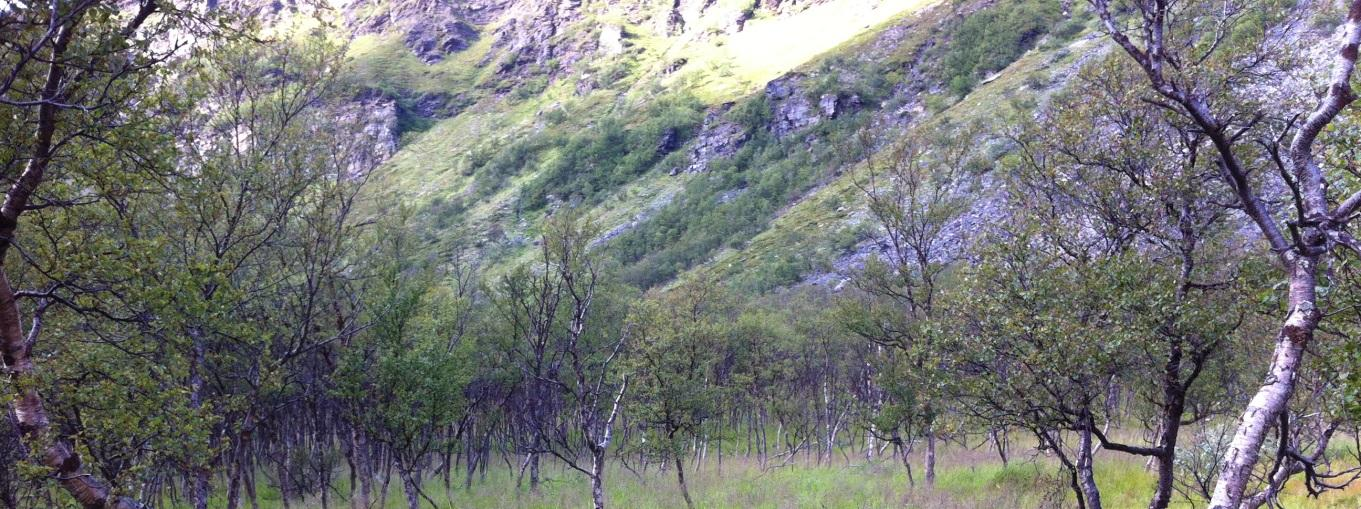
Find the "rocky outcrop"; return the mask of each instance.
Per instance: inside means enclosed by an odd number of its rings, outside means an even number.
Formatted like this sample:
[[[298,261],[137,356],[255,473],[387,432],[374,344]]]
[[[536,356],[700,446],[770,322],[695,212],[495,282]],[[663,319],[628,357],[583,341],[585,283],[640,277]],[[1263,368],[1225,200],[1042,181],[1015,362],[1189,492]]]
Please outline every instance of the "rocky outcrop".
[[[770,13],[783,14],[787,14],[801,11],[815,5],[825,3],[830,0],[756,0],[756,5],[761,9]]]
[[[546,69],[552,76],[563,70],[571,69],[575,63],[598,46],[598,39],[568,37],[562,32],[572,23],[580,19],[580,0],[551,0],[542,2],[529,2],[516,8],[511,17],[493,33],[496,46],[505,50],[498,64],[498,73],[505,75],[519,75],[532,68],[542,68],[551,61],[556,63],[556,69]],[[483,65],[492,63],[484,60]]]
[[[804,88],[809,78],[807,74],[795,72],[785,75],[768,83],[764,90],[764,99],[770,113],[769,120],[764,129],[778,138],[806,129],[821,122],[851,113],[863,107],[861,98],[856,94],[844,92],[831,92],[820,94],[815,102]],[[690,164],[683,170],[689,172],[705,172],[712,161],[728,157],[737,152],[750,137],[748,128],[725,117],[731,107],[731,103],[709,110],[690,152]],[[671,170],[672,176],[682,170],[677,168]]]
[[[672,152],[680,148],[683,143],[679,130],[673,127],[665,130],[662,134],[658,141],[655,154],[661,156]]]
[[[404,45],[423,62],[429,64],[441,61],[449,55],[467,49],[479,38],[479,27],[494,21],[513,4],[515,0],[462,0],[454,2],[443,0],[407,0],[383,2],[376,5],[358,0],[353,0],[340,8],[353,35],[383,34],[396,33],[401,35]]]
[[[261,22],[266,26],[283,25],[285,20],[293,16],[316,17],[330,19],[337,14],[342,26],[348,28],[351,36],[399,34],[404,43],[419,59],[428,64],[443,60],[447,55],[466,49],[477,39],[480,27],[495,21],[518,0],[392,0],[384,1],[362,0],[334,0],[330,2],[313,2],[297,0],[215,0],[208,3],[208,9],[223,7]]]
[[[678,71],[688,63],[688,59],[681,57],[683,58],[678,58],[670,62],[663,70],[663,74],[670,74],[674,73]]]
[[[517,0],[391,0],[379,2],[368,0],[349,0],[338,7],[345,19],[345,24],[352,29],[355,35],[373,34],[425,25],[436,25],[451,21],[459,21],[475,26],[483,26],[496,21],[515,4]]]
[[[424,93],[414,97],[405,99],[399,103],[404,113],[430,119],[447,118],[455,115],[468,106],[471,100],[465,93],[456,94],[442,93]]]
[[[660,22],[660,31],[663,35],[670,36],[676,36],[681,34],[685,31],[686,23],[684,16],[681,12],[681,0],[671,0],[670,7],[664,10]]]
[[[807,76],[797,73],[792,73],[771,81],[767,84],[764,94],[772,114],[769,130],[777,137],[782,137],[790,133],[812,125],[821,120],[818,111],[806,95],[797,88]]]
[[[733,155],[749,139],[750,134],[744,126],[725,118],[725,114],[734,104],[728,103],[708,111],[696,141],[690,152],[691,162],[685,171],[694,173],[706,171],[711,161]],[[671,174],[676,174],[679,169],[672,169]]]
[[[679,191],[674,190],[660,193],[649,202],[643,210],[636,214],[630,219],[606,231],[598,237],[590,241],[589,247],[594,248],[607,242],[633,229],[652,218],[656,213],[664,208],[673,201]]]
[[[861,97],[857,94],[831,93],[821,94],[819,101],[819,108],[823,117],[829,119],[836,118],[842,114],[860,109],[862,105]]]
[[[809,76],[799,73],[792,73],[776,79],[767,84],[764,93],[771,112],[771,120],[768,130],[778,138],[861,108],[862,102],[858,95],[841,92],[830,92],[819,95],[816,104],[802,87]]]
[[[370,89],[362,92],[349,102],[341,106],[336,116],[341,123],[359,126],[364,138],[372,141],[372,146],[360,151],[357,159],[353,160],[348,170],[351,176],[361,175],[371,170],[391,157],[397,151],[398,123],[398,108],[396,100],[386,96],[379,91]]]
[[[477,32],[472,26],[462,21],[455,20],[441,23],[422,23],[412,27],[407,33],[404,39],[405,45],[423,62],[429,64],[441,61],[449,54],[466,49],[476,40]]]

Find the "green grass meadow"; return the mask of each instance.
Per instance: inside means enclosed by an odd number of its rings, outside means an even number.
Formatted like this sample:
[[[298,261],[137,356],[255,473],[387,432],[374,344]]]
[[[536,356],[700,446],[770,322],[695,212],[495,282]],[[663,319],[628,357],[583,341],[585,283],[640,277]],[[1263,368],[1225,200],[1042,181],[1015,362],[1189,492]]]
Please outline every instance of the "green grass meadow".
[[[1021,455],[1005,465],[987,450],[946,449],[940,456],[935,486],[924,485],[919,457],[914,465],[915,487],[909,481],[902,464],[885,457],[871,462],[849,451],[819,465],[807,458],[762,469],[753,458],[725,457],[721,469],[713,454],[703,465],[687,464],[687,476],[697,508],[803,508],[1042,509],[1074,506],[1066,480],[1050,458]],[[516,488],[515,473],[499,459],[484,477],[476,476],[470,490],[464,490],[459,472],[455,472],[451,490],[446,490],[442,480],[429,478],[422,489],[436,504],[422,500],[422,507],[457,508],[582,508],[591,506],[589,483],[582,474],[558,465],[546,465],[543,484],[538,494]],[[685,507],[672,470],[625,468],[615,461],[606,478],[608,506],[635,509]],[[1146,508],[1155,478],[1138,458],[1104,451],[1097,454],[1097,473],[1106,509]],[[1297,481],[1280,502],[1285,508],[1351,509],[1361,506],[1361,487],[1329,493],[1318,499],[1309,498]],[[349,508],[347,472],[341,468],[336,471],[338,481],[326,507]],[[261,509],[283,508],[278,492],[261,474],[259,492]],[[404,494],[394,474],[384,505],[372,507],[405,508]],[[315,497],[289,503],[291,508],[322,509],[322,500]],[[1178,497],[1173,508],[1204,507]],[[225,498],[220,493],[209,506],[226,507]]]

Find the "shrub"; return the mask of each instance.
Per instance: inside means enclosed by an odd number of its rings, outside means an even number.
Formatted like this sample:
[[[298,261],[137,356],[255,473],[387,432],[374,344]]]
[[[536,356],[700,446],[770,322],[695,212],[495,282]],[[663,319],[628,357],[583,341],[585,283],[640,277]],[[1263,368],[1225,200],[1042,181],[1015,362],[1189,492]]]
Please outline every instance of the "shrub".
[[[942,59],[942,71],[951,91],[957,95],[967,94],[982,77],[1005,68],[1034,46],[1062,18],[1057,2],[1042,0],[1024,0],[1016,2],[1005,2],[978,11],[964,18],[955,30]]]

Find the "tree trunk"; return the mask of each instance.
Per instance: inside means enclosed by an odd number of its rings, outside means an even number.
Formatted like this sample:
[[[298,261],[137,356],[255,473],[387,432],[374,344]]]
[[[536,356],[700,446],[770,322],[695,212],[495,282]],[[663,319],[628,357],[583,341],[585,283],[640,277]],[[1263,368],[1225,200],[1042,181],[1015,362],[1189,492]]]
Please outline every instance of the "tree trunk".
[[[677,469],[677,476],[680,489],[687,508],[693,509],[694,505],[693,501],[689,492],[685,477],[683,465],[683,460],[679,454],[673,454],[674,462]]]
[[[1007,450],[1007,442],[1005,438],[1005,431],[1000,431],[994,427],[989,433],[995,449],[999,456],[1003,466],[1005,467],[1008,465],[1009,461]]]
[[[1157,463],[1157,482],[1154,496],[1149,504],[1150,509],[1167,509],[1173,495],[1175,476],[1175,456],[1182,415],[1185,405],[1185,391],[1181,374],[1182,346],[1179,341],[1173,341],[1164,369],[1164,381],[1163,414],[1159,426],[1158,455],[1152,458]]]
[[[355,487],[351,486],[352,494],[351,505],[353,509],[368,509],[370,500],[372,477],[370,462],[367,454],[368,450],[360,431],[356,428],[352,428],[349,438],[354,467],[351,474],[352,479],[357,479],[358,489],[355,493]]]
[[[289,454],[285,445],[282,455],[277,466],[277,470],[279,482],[280,501],[283,509],[290,509],[290,496],[288,468],[288,460]],[[285,437],[285,444],[287,440]]]
[[[465,470],[464,485],[465,491],[470,491],[474,475],[475,475],[479,459],[478,456],[479,449],[475,444],[471,437],[467,442],[468,451],[465,457]]]
[[[451,475],[451,471],[458,459],[454,454],[453,449],[454,447],[452,439],[449,443],[445,448],[443,455],[443,462],[441,475],[446,498],[452,499]]]
[[[1095,481],[1093,466],[1092,428],[1094,424],[1089,416],[1084,428],[1079,431],[1079,447],[1077,461],[1077,469],[1083,494],[1089,509],[1102,509],[1100,493]]]
[[[529,459],[530,479],[530,492],[536,495],[540,493],[541,476],[540,471],[541,455],[537,453],[533,453]]]
[[[895,455],[900,457],[906,470],[906,475],[909,482],[909,487],[915,489],[915,480],[913,470],[911,464],[910,449],[902,445],[901,440],[898,439],[898,432],[895,430],[893,437],[895,440],[894,445],[895,451]]]
[[[399,474],[403,483],[403,487],[408,509],[419,509],[419,495],[416,477],[410,469],[406,468],[401,468]]]
[[[109,487],[84,470],[81,458],[71,446],[51,433],[48,417],[34,379],[34,365],[30,354],[34,343],[23,332],[15,293],[9,282],[7,274],[0,266],[0,355],[13,395],[12,403],[22,442],[39,456],[42,464],[50,469],[62,488],[86,509],[129,509],[140,505],[133,501],[113,496]],[[83,10],[70,14],[57,29],[53,43],[49,66],[41,93],[44,101],[39,107],[35,131],[32,140],[32,156],[7,192],[0,212],[0,264],[3,262],[17,230],[19,217],[28,206],[30,198],[42,182],[53,155],[53,138],[57,125],[58,103],[63,101],[64,65],[60,64],[82,18]],[[35,316],[30,333],[35,341],[42,321]]]
[[[1289,401],[1304,348],[1312,339],[1321,315],[1315,305],[1315,277],[1316,257],[1300,257],[1291,268],[1289,299],[1291,310],[1277,337],[1271,365],[1265,382],[1251,400],[1241,419],[1239,426],[1221,462],[1221,472],[1209,505],[1209,509],[1238,509],[1245,489],[1259,456],[1261,445],[1267,433]]]
[[[380,490],[379,499],[378,503],[385,506],[388,498],[388,496],[391,478],[391,458],[385,458],[385,464],[383,474],[383,481]]]
[[[81,458],[68,443],[52,434],[42,399],[35,387],[37,381],[31,380],[34,367],[30,355],[32,344],[27,340],[20,327],[20,320],[14,292],[9,283],[6,272],[0,266],[0,350],[9,379],[10,386],[17,388],[18,395],[13,401],[14,412],[23,442],[31,447],[37,444],[49,443],[41,456],[42,464],[53,470],[53,476],[66,491],[85,509],[129,509],[139,506],[135,502],[112,496],[109,487],[86,472]],[[36,320],[33,327],[37,327],[41,324]]]
[[[208,468],[199,467],[194,469],[192,475],[193,479],[192,496],[195,509],[207,509],[208,498],[211,492],[211,474]]]
[[[717,442],[717,451],[718,455],[717,460],[717,473],[721,478],[723,469],[723,442],[722,433],[720,432],[720,436]],[[716,429],[723,430],[723,420],[721,412],[717,418]]]
[[[602,447],[601,449],[592,451],[592,459],[590,479],[591,484],[593,505],[595,509],[604,509],[603,477],[604,457],[605,452]]]
[[[924,475],[925,483],[929,486],[933,486],[936,478],[935,468],[936,460],[936,437],[934,429],[928,429],[926,435],[926,445]]]
[[[229,468],[229,475],[226,509],[239,509],[240,505],[240,494],[242,481],[239,463],[233,459],[232,464]]]
[[[247,463],[243,465],[244,475],[244,486],[252,509],[259,509],[259,500],[257,494],[254,472],[249,470],[244,470],[251,465]]]
[[[204,382],[201,371],[206,355],[206,346],[200,330],[196,328],[190,328],[189,333],[192,344],[192,352],[189,368],[190,408],[196,410],[202,409]],[[205,465],[195,465],[191,472],[192,482],[192,497],[194,509],[207,509],[208,500],[211,490],[211,470]]]

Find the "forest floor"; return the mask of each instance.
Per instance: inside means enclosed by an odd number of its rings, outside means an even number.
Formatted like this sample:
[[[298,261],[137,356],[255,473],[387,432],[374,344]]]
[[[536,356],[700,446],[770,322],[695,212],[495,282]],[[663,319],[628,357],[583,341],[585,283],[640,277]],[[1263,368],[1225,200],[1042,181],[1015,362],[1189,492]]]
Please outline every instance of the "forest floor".
[[[755,460],[742,457],[726,457],[720,470],[714,456],[697,470],[691,461],[686,473],[697,508],[853,508],[992,509],[1029,508],[1042,509],[1073,506],[1067,485],[1051,458],[1018,456],[1004,466],[993,452],[961,449],[944,450],[939,458],[936,486],[926,488],[921,477],[920,453],[914,459],[915,487],[911,486],[900,462],[883,461],[867,462],[863,457],[838,455],[833,462],[820,464],[804,458],[781,467],[762,470]],[[439,508],[590,508],[589,484],[581,473],[556,466],[545,468],[543,485],[538,495],[516,490],[514,473],[502,462],[496,463],[483,481],[475,478],[471,490],[464,490],[456,471],[453,490],[446,491],[442,481],[432,478],[423,489]],[[615,461],[606,478],[608,506],[629,509],[685,507],[672,470],[629,471]],[[1153,475],[1138,458],[1102,450],[1097,456],[1098,476],[1106,509],[1146,508],[1153,484]],[[1297,480],[1280,502],[1285,508],[1351,509],[1361,506],[1361,484],[1311,500]],[[400,482],[393,477],[384,509],[405,508]],[[277,490],[265,486],[261,477],[261,509],[282,509]],[[341,495],[348,492],[345,472],[339,471],[340,483],[328,505],[335,509],[349,508]],[[321,500],[313,499],[289,505],[295,509],[322,509]],[[1173,508],[1204,507],[1179,497]],[[225,507],[224,500],[217,499],[211,507]],[[423,499],[421,507],[432,507]]]

